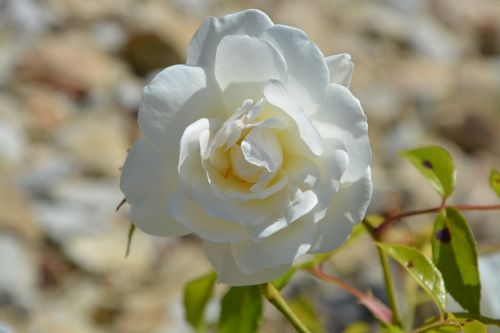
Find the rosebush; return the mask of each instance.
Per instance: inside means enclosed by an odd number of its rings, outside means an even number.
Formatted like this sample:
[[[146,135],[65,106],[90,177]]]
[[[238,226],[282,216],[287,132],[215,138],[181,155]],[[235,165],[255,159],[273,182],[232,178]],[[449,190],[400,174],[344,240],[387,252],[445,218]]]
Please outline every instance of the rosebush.
[[[189,45],[186,65],[176,65],[159,72],[144,89],[138,121],[144,136],[135,141],[123,168],[121,187],[131,208],[132,222],[146,233],[161,236],[177,236],[194,233],[204,240],[203,250],[216,271],[219,281],[231,285],[248,285],[266,282],[283,274],[295,260],[308,253],[328,252],[336,248],[346,240],[354,224],[361,222],[371,198],[370,151],[367,121],[359,102],[348,90],[354,66],[348,54],[324,57],[318,47],[299,29],[275,24],[263,13],[257,10],[247,10],[218,18],[210,18],[199,28]]]

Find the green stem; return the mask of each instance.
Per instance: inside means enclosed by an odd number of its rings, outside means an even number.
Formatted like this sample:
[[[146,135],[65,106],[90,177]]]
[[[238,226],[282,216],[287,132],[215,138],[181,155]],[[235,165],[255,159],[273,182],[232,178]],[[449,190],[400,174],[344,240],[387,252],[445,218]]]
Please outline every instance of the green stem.
[[[309,329],[300,321],[292,311],[279,292],[269,281],[268,283],[261,285],[262,293],[271,304],[284,315],[284,316],[291,324],[295,328],[298,333],[311,333]]]
[[[381,264],[383,272],[386,289],[390,307],[392,311],[393,317],[393,324],[401,327],[401,317],[398,306],[397,301],[394,283],[391,271],[389,265],[388,256],[380,247],[376,246]]]
[[[389,265],[388,256],[380,247],[376,246],[381,264],[384,278],[384,282],[386,287],[389,303],[392,313],[392,318],[393,324],[398,326],[402,328],[401,316],[398,307],[395,289],[394,283],[391,271]],[[368,231],[374,241],[380,241],[380,237],[375,228],[365,219],[363,219],[362,222],[365,227]]]

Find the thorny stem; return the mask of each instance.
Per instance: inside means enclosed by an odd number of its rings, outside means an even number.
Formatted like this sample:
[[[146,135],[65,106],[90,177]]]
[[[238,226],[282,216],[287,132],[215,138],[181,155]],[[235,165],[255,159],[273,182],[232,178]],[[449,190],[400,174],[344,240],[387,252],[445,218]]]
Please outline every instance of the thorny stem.
[[[374,231],[378,238],[388,228],[402,219],[402,218],[414,216],[427,214],[431,213],[435,213],[447,208],[454,208],[458,210],[465,211],[479,211],[500,210],[500,205],[469,205],[465,204],[453,205],[446,205],[444,204],[437,207],[426,209],[416,210],[404,212],[386,217],[385,221],[377,227]]]
[[[393,317],[390,309],[383,303],[370,294],[366,294],[351,286],[334,276],[327,274],[320,269],[316,268],[312,268],[307,270],[317,277],[325,281],[334,283],[357,298],[359,302],[368,308],[379,320],[390,323]]]
[[[284,316],[291,324],[295,328],[298,333],[311,333],[310,331],[296,316],[285,301],[278,290],[274,287],[272,283],[269,282],[261,285],[262,293],[271,304],[284,315]]]

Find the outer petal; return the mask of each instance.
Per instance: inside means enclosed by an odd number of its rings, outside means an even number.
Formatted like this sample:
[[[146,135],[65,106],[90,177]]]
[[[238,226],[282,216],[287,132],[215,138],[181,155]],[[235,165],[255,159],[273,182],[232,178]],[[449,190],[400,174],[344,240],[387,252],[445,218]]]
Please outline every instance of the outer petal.
[[[326,93],[329,81],[329,71],[323,55],[319,48],[313,43],[303,31],[292,27],[281,25],[274,25],[264,31],[260,37],[272,43],[279,51],[286,61],[288,70],[287,73],[286,87],[288,92],[292,99],[298,103],[308,115],[315,113],[321,104]]]
[[[329,69],[330,75],[330,82],[339,84],[349,88],[351,81],[354,68],[354,64],[351,60],[351,55],[346,53],[329,56],[325,58],[327,64]]]
[[[313,123],[324,139],[337,139],[341,141],[348,153],[349,159],[349,165],[341,180],[343,184],[350,183],[357,180],[363,175],[371,160],[371,152],[368,135],[368,126],[366,117],[358,100],[351,93],[347,88],[337,84],[330,84],[325,101],[320,110],[314,117]]]
[[[315,223],[323,219],[330,204],[333,196],[339,189],[341,184],[340,179],[345,172],[349,163],[349,158],[344,145],[339,140],[333,139],[325,139],[323,143],[327,148],[321,157],[317,159],[316,163],[320,166],[321,172],[321,177],[320,184],[313,189],[319,201],[313,212],[313,220]]]
[[[186,197],[182,190],[178,190],[172,197],[167,206],[167,211],[169,215],[202,238],[206,240],[217,242],[237,242],[249,239],[247,230],[243,227],[237,224],[208,215],[198,204]]]
[[[166,155],[161,154],[154,146],[144,139],[137,139],[130,151],[122,171],[120,187],[131,207],[132,221],[142,230],[147,233],[159,236],[177,236],[190,233],[190,231],[167,216],[165,211],[166,203],[168,198],[177,186],[177,173],[176,162],[168,159]]]
[[[290,265],[282,265],[262,270],[249,274],[245,273],[239,269],[232,254],[229,244],[217,243],[205,241],[203,245],[204,252],[217,273],[218,277],[218,282],[234,286],[254,285],[263,283],[269,281],[282,275],[289,269]]]
[[[360,222],[363,218],[365,214],[372,196],[371,170],[368,168],[362,178],[357,181],[348,187],[342,189],[334,195],[325,217],[317,223],[318,229],[316,241],[310,252],[328,252],[340,246],[347,238],[351,232],[353,225]]]
[[[209,17],[198,30],[193,37],[189,45],[187,56],[187,64],[200,66],[205,68],[211,77],[213,74],[213,69],[215,61],[215,56],[216,50],[220,41],[224,36],[231,35],[238,35],[257,36],[261,35],[264,30],[273,25],[273,23],[266,14],[258,10],[251,9],[224,16],[221,18]]]
[[[216,80],[220,87],[228,113],[232,114],[237,108],[241,106],[244,100],[249,99],[257,101],[261,98],[263,89],[267,82],[272,79],[276,79],[283,82],[286,78],[286,64],[284,60],[277,50],[269,42],[254,37],[244,36],[226,36],[221,40],[217,49],[214,70]]]
[[[291,224],[299,221],[299,219],[313,211],[313,209],[318,205],[318,199],[315,193],[310,190],[303,192],[298,189],[291,201],[286,210],[283,214],[283,216],[269,224],[264,223],[250,230],[253,239],[257,242],[267,238],[281,230],[287,227]]]
[[[173,155],[177,158],[179,151],[179,142],[185,128],[199,118],[224,116],[224,108],[220,98],[220,94],[215,85],[208,85],[205,73],[202,68],[182,65],[178,65],[167,68],[156,75],[143,91],[142,101],[139,110],[139,125],[144,133],[145,137],[163,151]]]
[[[313,244],[316,234],[316,224],[306,221],[298,220],[287,227],[269,237],[258,242],[250,240],[239,243],[231,243],[231,249],[238,267],[245,273],[251,273],[281,265],[290,265],[299,257],[307,253]]]

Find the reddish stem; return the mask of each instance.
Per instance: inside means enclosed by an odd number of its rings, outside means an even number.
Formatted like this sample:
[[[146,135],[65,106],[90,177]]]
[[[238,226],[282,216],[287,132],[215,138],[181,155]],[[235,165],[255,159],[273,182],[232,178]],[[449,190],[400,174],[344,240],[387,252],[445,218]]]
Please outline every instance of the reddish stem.
[[[450,205],[445,205],[443,201],[443,204],[437,207],[426,209],[410,211],[405,212],[389,216],[385,218],[384,222],[375,229],[376,235],[380,236],[386,229],[394,224],[403,218],[408,217],[426,214],[439,212],[443,209],[450,208],[454,208],[458,210],[465,211],[479,211],[500,210],[500,205],[470,205],[466,204]]]
[[[372,312],[375,317],[384,322],[391,323],[393,318],[391,310],[383,303],[372,295],[370,294],[366,294],[351,286],[334,276],[329,275],[324,272],[320,269],[316,268],[313,268],[308,270],[315,276],[325,281],[334,283],[357,298],[361,304],[362,304]]]

